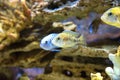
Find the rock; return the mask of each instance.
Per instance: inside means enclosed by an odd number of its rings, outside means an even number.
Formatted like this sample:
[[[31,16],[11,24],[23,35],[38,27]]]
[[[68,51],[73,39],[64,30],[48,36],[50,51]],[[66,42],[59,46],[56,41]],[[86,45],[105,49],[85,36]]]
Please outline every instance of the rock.
[[[108,54],[108,53],[103,50],[87,48],[83,47],[79,47],[78,49],[80,50],[74,49],[65,49],[59,53],[57,54],[56,55],[54,59],[52,60],[50,64],[52,68],[52,72],[47,74],[43,74],[39,75],[36,79],[37,80],[41,79],[42,80],[54,80],[58,78],[58,76],[60,80],[65,80],[63,79],[69,80],[73,80],[73,79],[77,80],[81,79],[82,80],[90,80],[90,75],[91,71],[93,73],[99,72],[104,76],[105,80],[109,80],[104,70],[107,65],[112,66],[112,65],[109,59],[107,58]]]

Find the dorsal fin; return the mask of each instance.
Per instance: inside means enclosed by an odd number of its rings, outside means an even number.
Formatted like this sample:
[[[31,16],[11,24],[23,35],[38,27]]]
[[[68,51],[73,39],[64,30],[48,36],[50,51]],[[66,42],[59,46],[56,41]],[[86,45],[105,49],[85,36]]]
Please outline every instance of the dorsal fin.
[[[66,33],[71,35],[77,38],[79,35],[79,33],[72,31],[68,31],[66,30],[61,33]]]
[[[99,25],[101,22],[100,18],[98,16],[95,20],[94,19],[88,28],[90,34],[91,33],[96,33],[99,27]]]

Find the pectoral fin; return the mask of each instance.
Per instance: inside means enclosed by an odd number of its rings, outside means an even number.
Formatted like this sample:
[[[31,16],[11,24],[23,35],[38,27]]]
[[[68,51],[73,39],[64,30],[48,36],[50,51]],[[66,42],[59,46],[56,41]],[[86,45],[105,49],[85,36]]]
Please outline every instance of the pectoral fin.
[[[61,49],[63,48],[55,48],[50,51],[57,52],[61,51]]]

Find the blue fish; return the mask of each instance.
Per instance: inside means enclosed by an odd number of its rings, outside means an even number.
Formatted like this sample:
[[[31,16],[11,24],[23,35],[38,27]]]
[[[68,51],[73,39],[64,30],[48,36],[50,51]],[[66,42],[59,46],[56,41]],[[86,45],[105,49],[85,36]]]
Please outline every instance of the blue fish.
[[[57,36],[59,34],[55,33],[51,33],[53,34],[48,34],[50,35],[46,36],[41,40],[40,47],[45,50],[58,52],[59,50],[60,52],[60,47],[58,47],[52,44],[52,42],[53,38]]]

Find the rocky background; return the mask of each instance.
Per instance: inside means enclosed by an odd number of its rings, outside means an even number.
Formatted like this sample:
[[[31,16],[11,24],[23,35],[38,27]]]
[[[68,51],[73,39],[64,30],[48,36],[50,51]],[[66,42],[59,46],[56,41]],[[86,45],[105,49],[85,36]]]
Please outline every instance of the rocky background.
[[[52,27],[52,23],[56,21],[61,21],[66,20],[71,17],[76,17],[79,21],[84,19],[88,18],[88,14],[91,12],[96,12],[97,14],[101,14],[105,11],[110,8],[114,5],[111,0],[80,0],[80,2],[77,7],[71,9],[67,8],[64,9],[53,13],[49,13],[45,12],[42,11],[33,18],[31,22],[32,26],[23,29],[19,32],[20,36],[15,42],[10,44],[0,51],[0,67],[1,65],[0,72],[0,80],[14,80],[19,72],[20,68],[24,73],[24,69],[37,67],[38,68],[45,68],[44,72],[40,72],[45,74],[40,75],[36,72],[35,71],[36,75],[32,76],[31,80],[57,80],[55,79],[62,80],[90,80],[90,75],[91,71],[93,73],[100,72],[104,78],[104,80],[110,80],[109,78],[104,71],[104,69],[108,66],[112,66],[112,64],[109,60],[107,56],[108,56],[108,52],[104,50],[104,47],[98,46],[102,49],[101,50],[93,48],[88,47],[80,46],[77,48],[72,49],[74,48],[63,49],[58,53],[54,52],[46,51],[40,48],[39,43],[40,45],[40,40],[45,36],[49,34],[54,32],[58,33],[63,31],[63,29],[61,28],[54,28]],[[113,49],[113,47],[108,48],[106,49],[110,52],[115,53],[118,45],[119,45],[118,41]],[[115,33],[110,35],[115,38],[115,40],[119,37],[120,33]],[[95,39],[99,39],[100,40],[104,38],[102,37],[96,37]],[[29,76],[30,72],[26,72],[29,78]],[[115,45],[111,44],[107,46],[113,46]],[[88,22],[86,21],[88,20],[84,20],[84,23]],[[106,34],[105,38],[106,40],[106,36],[108,37]],[[109,36],[110,39],[112,37],[110,36]],[[92,38],[91,36],[91,39],[89,38],[90,41]],[[96,35],[94,37],[98,35],[96,33]],[[85,26],[88,27],[89,25]],[[54,7],[56,6],[51,6]]]

